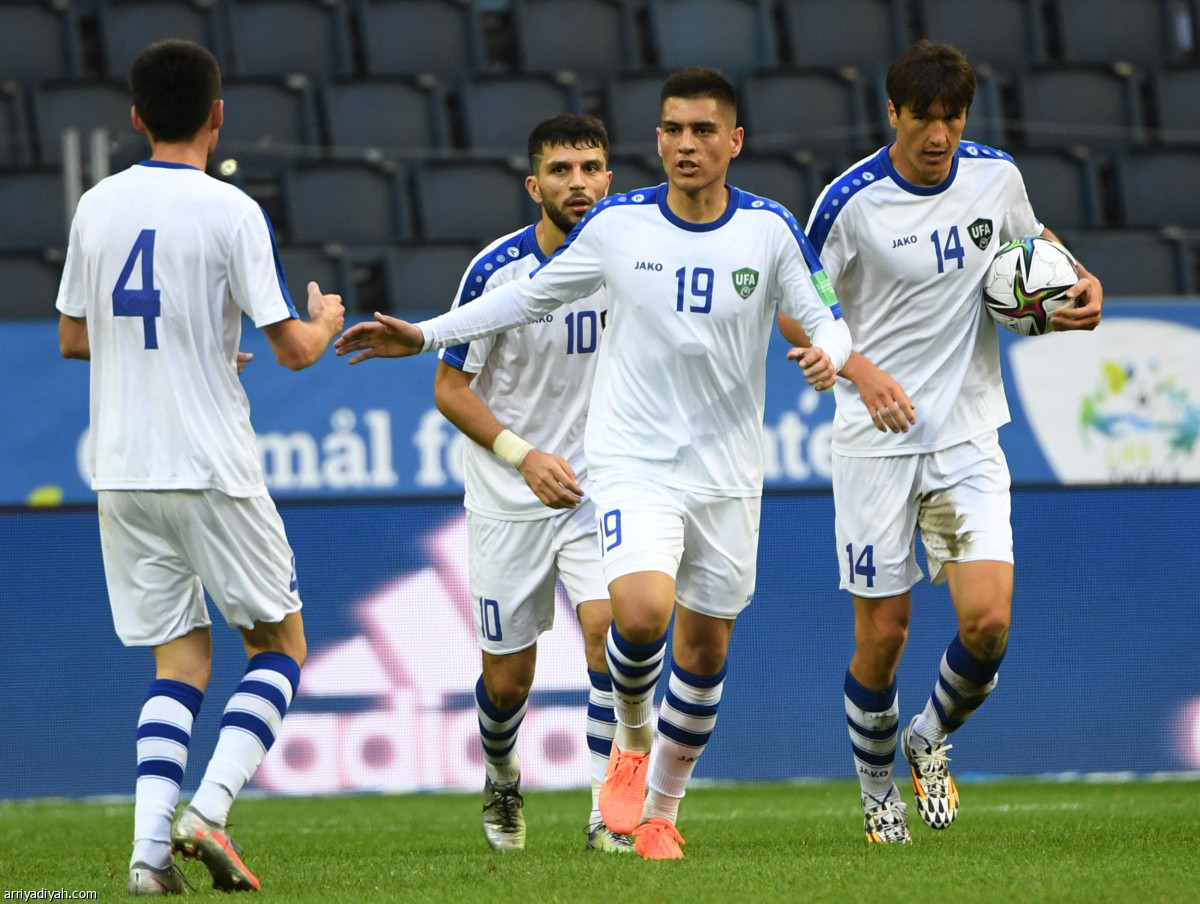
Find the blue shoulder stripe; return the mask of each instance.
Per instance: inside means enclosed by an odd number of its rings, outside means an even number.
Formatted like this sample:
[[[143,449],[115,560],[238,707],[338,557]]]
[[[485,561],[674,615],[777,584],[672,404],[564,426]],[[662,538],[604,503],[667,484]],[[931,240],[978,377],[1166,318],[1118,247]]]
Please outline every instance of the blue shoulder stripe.
[[[530,276],[536,275],[545,264],[559,255],[570,246],[583,229],[603,211],[623,206],[633,206],[657,203],[659,192],[665,192],[666,188],[665,183],[659,186],[635,190],[603,198],[592,207],[572,230],[550,258],[542,261]]]
[[[489,279],[502,269],[531,253],[544,263],[544,258],[537,243],[534,224],[495,241],[476,257],[468,272],[454,307],[458,307],[469,303],[484,293]],[[441,360],[460,370],[464,369],[470,342],[448,347],[441,354]]]
[[[886,146],[871,157],[859,163],[837,178],[825,191],[820,200],[807,235],[818,255],[838,214],[855,194],[889,174],[885,164],[887,152]]]
[[[1012,157],[1004,151],[984,145],[980,143],[962,140],[955,155],[961,159],[967,158],[984,159],[997,159],[1016,164]]]
[[[271,221],[265,210],[260,206],[267,228],[271,244],[276,273],[281,293],[290,314],[291,318],[299,318],[287,286],[286,277],[282,265],[276,238]]]
[[[814,274],[823,268],[818,255],[799,222],[785,206],[775,201],[738,189],[738,205],[739,209],[762,210],[776,214],[785,222],[795,238],[810,271]]]

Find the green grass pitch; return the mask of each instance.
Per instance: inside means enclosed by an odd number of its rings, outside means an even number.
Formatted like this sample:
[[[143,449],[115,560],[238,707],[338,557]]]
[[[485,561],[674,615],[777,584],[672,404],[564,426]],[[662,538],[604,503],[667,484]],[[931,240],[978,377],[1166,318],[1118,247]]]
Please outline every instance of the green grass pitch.
[[[530,838],[525,853],[498,855],[487,849],[479,826],[480,795],[434,795],[243,800],[233,809],[234,835],[244,844],[246,861],[263,883],[262,896],[289,902],[387,901],[498,904],[505,902],[672,902],[682,904],[781,901],[945,904],[999,902],[1200,902],[1200,782],[1073,783],[1013,782],[964,785],[959,820],[945,832],[929,831],[912,811],[913,845],[869,848],[863,840],[855,786],[849,783],[725,786],[694,789],[684,803],[680,827],[687,841],[684,861],[656,863],[583,851],[587,792],[528,793],[525,809]],[[100,900],[124,898],[133,805],[40,801],[0,804],[0,895],[9,890],[97,890]],[[217,897],[201,864],[183,864],[199,896]]]

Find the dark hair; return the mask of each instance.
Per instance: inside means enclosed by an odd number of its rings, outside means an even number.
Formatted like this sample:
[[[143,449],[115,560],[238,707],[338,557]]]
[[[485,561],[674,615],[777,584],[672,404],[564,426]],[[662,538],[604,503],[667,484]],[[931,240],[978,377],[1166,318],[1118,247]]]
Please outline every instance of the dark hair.
[[[923,39],[907,47],[893,63],[886,76],[886,91],[898,115],[902,107],[907,106],[912,113],[924,114],[933,103],[940,102],[946,113],[969,110],[976,88],[976,78],[973,70],[963,53],[953,46]]]
[[[728,107],[733,113],[736,122],[737,106],[736,93],[731,83],[717,70],[706,67],[691,67],[675,72],[668,76],[662,87],[660,95],[660,106],[669,98],[680,98],[684,99],[707,98],[715,99],[719,104]]]
[[[201,45],[181,40],[167,40],[150,44],[138,57],[131,68],[130,85],[134,105],[151,136],[157,141],[178,142],[192,138],[201,128],[209,117],[214,102],[220,97],[221,81],[219,66],[213,54]]]
[[[606,163],[608,158],[609,138],[605,124],[597,117],[574,114],[560,114],[545,120],[537,125],[530,134],[528,144],[528,153],[531,172],[536,175],[546,147],[560,146],[581,149],[602,149]]]

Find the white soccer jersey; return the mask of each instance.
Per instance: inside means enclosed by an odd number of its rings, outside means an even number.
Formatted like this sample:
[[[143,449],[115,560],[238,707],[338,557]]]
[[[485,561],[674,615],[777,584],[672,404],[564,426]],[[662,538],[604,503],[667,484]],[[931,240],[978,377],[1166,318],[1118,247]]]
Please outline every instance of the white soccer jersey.
[[[481,300],[420,324],[428,349],[457,343],[537,319],[565,302],[607,287],[609,316],[600,351],[585,439],[588,465],[593,474],[615,467],[672,486],[715,495],[752,496],[761,494],[765,358],[777,306],[799,321],[839,369],[849,352],[849,336],[837,317],[835,300],[826,308],[813,279],[825,280],[819,264],[796,220],[781,205],[732,188],[726,212],[713,223],[695,224],[681,220],[668,209],[666,184],[604,199],[591,209],[554,256],[528,279],[512,282]]]
[[[917,422],[906,434],[877,431],[852,382],[840,378],[835,389],[837,403],[833,436],[833,450],[846,456],[883,456],[936,451],[976,437],[1010,420],[1001,377],[996,328],[984,311],[980,293],[981,278],[1001,243],[1015,236],[1040,234],[1042,227],[1031,207],[1019,171],[1008,154],[962,140],[946,181],[934,187],[915,186],[898,175],[885,148],[855,164],[824,190],[813,211],[806,231],[835,286],[856,350],[892,376],[913,400]]]
[[[105,179],[82,196],[74,219],[57,308],[66,315],[87,318],[91,358],[90,428],[93,489],[216,489],[232,496],[246,497],[266,492],[247,399],[235,369],[243,311],[260,327],[297,316],[279,262],[272,228],[260,206],[241,191],[189,166],[148,161]]]
[[[442,350],[439,357],[449,365],[475,376],[471,388],[504,426],[532,443],[537,449],[566,458],[587,493],[584,451],[584,431],[601,336],[606,317],[606,292],[602,290],[566,305],[532,323],[492,336]],[[534,520],[562,513],[546,506],[533,494],[520,473],[495,454],[473,442],[464,446],[465,507],[470,511],[499,520]],[[472,261],[463,278],[453,307],[470,304],[484,293],[510,281],[524,278],[547,259],[538,246],[534,225],[494,241]]]

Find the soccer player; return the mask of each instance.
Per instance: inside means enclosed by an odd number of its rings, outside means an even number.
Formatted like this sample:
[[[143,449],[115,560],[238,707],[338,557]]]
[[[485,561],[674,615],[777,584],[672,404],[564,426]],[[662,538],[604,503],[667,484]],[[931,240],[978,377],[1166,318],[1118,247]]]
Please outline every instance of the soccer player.
[[[906,810],[892,777],[899,723],[896,674],[907,636],[913,585],[922,577],[915,558],[915,534],[922,535],[933,583],[948,582],[959,630],[944,654],[932,694],[899,738],[911,770],[917,808],[926,825],[939,830],[954,822],[959,796],[947,766],[948,739],[994,690],[1010,629],[1013,564],[1008,471],[996,429],[1010,419],[1001,379],[996,329],[980,302],[980,279],[1001,243],[1021,235],[1055,236],[1034,215],[1018,168],[1006,153],[961,139],[977,81],[967,60],[954,47],[922,41],[906,49],[892,65],[886,79],[889,119],[896,141],[850,168],[825,189],[814,207],[806,230],[837,291],[856,344],[835,391],[833,482],[841,587],[854,595],[855,651],[845,678],[845,704],[869,843],[909,842]],[[1100,318],[1103,287],[1081,266],[1073,307],[1059,309],[1050,322],[1055,329],[1094,329]]]
[[[662,86],[658,145],[668,182],[604,200],[593,207],[554,256],[527,279],[511,282],[478,301],[417,325],[385,317],[351,327],[334,344],[355,363],[372,357],[407,355],[489,335],[549,314],[560,305],[607,287],[609,316],[601,347],[584,442],[614,618],[606,644],[618,725],[599,808],[610,830],[634,833],[637,852],[647,859],[681,858],[683,840],[675,826],[680,799],[714,728],[726,672],[726,654],[735,619],[753,597],[763,470],[762,434],[767,346],[777,307],[794,317],[812,338],[812,348],[790,351],[812,386],[828,389],[850,352],[850,339],[822,270],[800,226],[782,206],[724,184],[729,163],[743,147],[733,87],[712,69],[694,68],[671,74]],[[651,761],[653,692],[663,666],[666,631],[674,614],[673,662]]]
[[[482,828],[493,850],[522,850],[526,835],[517,741],[535,671],[538,635],[554,624],[556,576],[562,578],[583,630],[590,686],[587,737],[591,760],[592,810],[587,829],[587,849],[632,853],[632,841],[605,828],[597,806],[615,729],[611,681],[605,660],[605,637],[612,616],[595,533],[596,514],[587,490],[583,438],[600,337],[606,317],[606,296],[603,288],[534,323],[441,351],[434,390],[438,410],[475,443],[464,448],[465,504],[468,511],[470,589],[483,667],[475,692],[486,771]],[[612,175],[607,165],[608,137],[604,123],[592,117],[562,114],[538,124],[528,138],[530,174],[525,187],[543,211],[538,222],[492,242],[472,261],[462,280],[454,306],[469,304],[493,288],[524,277],[547,260],[592,206],[607,194]]]
[[[296,690],[306,649],[293,556],[280,518],[266,490],[245,393],[237,377],[242,313],[263,329],[279,363],[298,371],[317,360],[343,325],[342,299],[308,284],[309,322],[299,320],[280,270],[272,229],[262,209],[241,191],[204,174],[224,119],[219,68],[208,50],[186,41],[166,41],[148,46],[131,67],[132,124],[150,138],[151,159],[103,180],[81,198],[71,229],[67,258],[57,302],[62,355],[91,361],[90,454],[108,592],[116,631],[125,646],[150,646],[157,668],[138,721],[134,843],[127,888],[131,895],[183,894],[184,878],[172,858],[173,850],[204,862],[216,888],[229,891],[260,888],[225,829],[229,809],[270,748]],[[200,788],[172,828],[192,730],[211,672],[211,623],[202,594],[206,587],[229,625],[239,628],[250,663],[224,712],[219,739]]]

